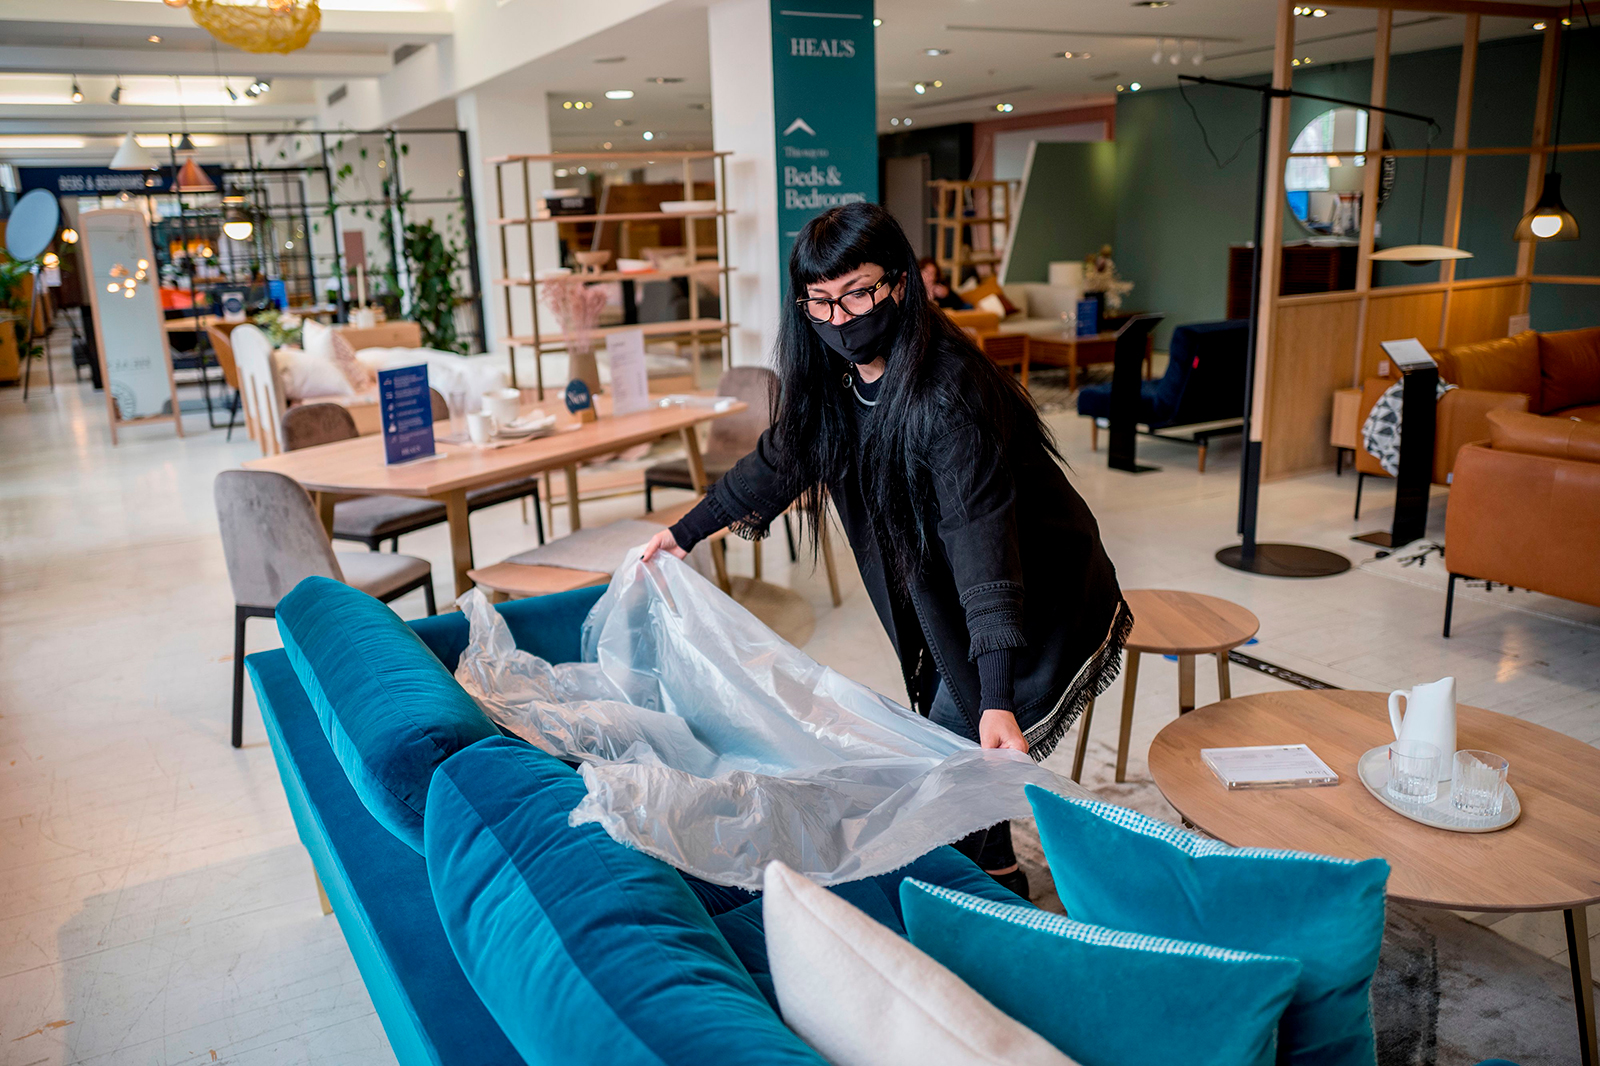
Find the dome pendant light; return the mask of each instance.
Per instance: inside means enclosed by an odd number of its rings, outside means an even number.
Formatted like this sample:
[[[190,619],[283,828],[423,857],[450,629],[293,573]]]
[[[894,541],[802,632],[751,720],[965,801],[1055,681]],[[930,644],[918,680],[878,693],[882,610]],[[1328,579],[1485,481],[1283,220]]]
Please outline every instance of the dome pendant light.
[[[253,221],[241,206],[237,206],[228,212],[223,227],[224,234],[231,239],[237,241],[244,241],[249,240],[253,232]]]
[[[1579,229],[1576,219],[1563,203],[1560,192],[1561,176],[1556,168],[1559,152],[1567,73],[1571,65],[1569,56],[1562,56],[1561,85],[1558,100],[1549,171],[1545,174],[1540,194],[1535,204],[1520,220],[1514,232],[1514,239],[1518,241],[1566,241],[1579,239]],[[1562,25],[1570,24],[1571,5],[1569,0],[1569,17]]]
[[[133,132],[129,132],[122,141],[109,166],[110,170],[126,171],[153,170],[158,169],[158,163],[148,151],[138,143]]]
[[[1565,206],[1560,195],[1561,174],[1552,170],[1545,177],[1541,194],[1534,207],[1523,216],[1516,229],[1514,236],[1516,240],[1563,241],[1579,239],[1579,229],[1575,218]]]

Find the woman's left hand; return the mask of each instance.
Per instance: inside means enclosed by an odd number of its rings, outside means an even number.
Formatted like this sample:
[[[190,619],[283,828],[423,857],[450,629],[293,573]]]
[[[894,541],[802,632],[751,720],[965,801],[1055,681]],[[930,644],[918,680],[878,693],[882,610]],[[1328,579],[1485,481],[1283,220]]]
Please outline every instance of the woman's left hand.
[[[1009,748],[1026,754],[1030,748],[1012,712],[998,709],[989,709],[982,712],[979,730],[981,747],[986,749],[991,748]]]

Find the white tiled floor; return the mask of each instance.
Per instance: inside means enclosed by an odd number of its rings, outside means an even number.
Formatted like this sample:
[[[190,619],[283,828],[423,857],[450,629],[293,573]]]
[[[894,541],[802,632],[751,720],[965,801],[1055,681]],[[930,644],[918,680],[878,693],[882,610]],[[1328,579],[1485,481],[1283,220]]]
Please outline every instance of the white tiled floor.
[[[103,400],[86,385],[64,384],[23,404],[16,388],[0,395],[0,1066],[80,1063],[379,1063],[393,1060],[335,922],[321,915],[258,718],[247,708],[245,749],[227,746],[232,605],[211,504],[211,478],[255,453],[241,432],[231,444],[193,415],[182,441],[166,425],[126,428],[119,448],[109,446]],[[1138,477],[1108,472],[1076,417],[1054,417],[1075,482],[1094,508],[1125,587],[1176,587],[1219,594],[1248,606],[1263,620],[1255,655],[1342,686],[1385,690],[1454,673],[1463,701],[1520,715],[1593,743],[1600,740],[1600,641],[1590,631],[1477,603],[1458,604],[1455,639],[1438,637],[1442,598],[1427,590],[1358,572],[1311,583],[1254,578],[1218,566],[1211,553],[1233,540],[1238,445],[1219,442],[1202,477],[1186,446],[1141,441],[1142,455],[1165,469]],[[787,565],[778,540],[767,550],[767,579],[797,588],[814,605],[818,625],[806,649],[818,659],[895,695],[900,676],[847,555],[841,555],[846,603],[833,610],[820,572]],[[1327,475],[1267,485],[1262,492],[1262,537],[1322,545],[1362,559],[1372,551],[1346,538],[1387,524],[1390,489],[1372,485],[1363,521],[1350,521],[1353,480]],[[1176,703],[1175,669],[1155,659],[1142,672],[1131,774],[1144,776],[1143,752]],[[477,557],[497,559],[531,544],[515,504],[474,516]],[[1565,957],[1559,919],[1515,917],[1499,924],[1546,955]],[[439,528],[405,538],[404,551],[432,559],[442,598],[449,592],[447,535]],[[629,497],[586,508],[591,522],[633,513],[641,503]],[[1236,693],[1282,687],[1267,676],[1235,668]],[[1115,744],[1115,713],[1099,715],[1092,751]],[[276,644],[271,623],[252,623],[251,651]],[[734,571],[748,573],[748,546],[734,546]],[[1200,671],[1200,700],[1214,695],[1214,672]],[[423,613],[420,595],[396,604],[404,616]],[[1435,533],[1442,533],[1442,500],[1435,500]],[[1118,687],[1100,705],[1118,707]]]

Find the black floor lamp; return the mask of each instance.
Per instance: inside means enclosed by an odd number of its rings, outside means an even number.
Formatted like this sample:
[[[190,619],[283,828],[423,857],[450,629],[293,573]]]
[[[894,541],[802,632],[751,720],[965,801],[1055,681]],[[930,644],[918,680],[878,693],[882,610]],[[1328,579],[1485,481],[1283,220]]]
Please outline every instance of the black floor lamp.
[[[1217,550],[1216,560],[1232,568],[1267,576],[1302,578],[1330,576],[1349,570],[1351,561],[1338,553],[1306,545],[1258,542],[1256,537],[1261,469],[1261,444],[1250,437],[1262,276],[1265,251],[1262,247],[1267,170],[1269,162],[1268,139],[1272,99],[1299,97],[1436,124],[1427,116],[1371,104],[1260,84],[1212,79],[1201,76],[1179,75],[1179,81],[1247,90],[1261,95],[1261,110],[1257,134],[1259,143],[1251,296],[1245,371],[1245,387],[1242,430],[1244,441],[1238,521],[1241,543]]]

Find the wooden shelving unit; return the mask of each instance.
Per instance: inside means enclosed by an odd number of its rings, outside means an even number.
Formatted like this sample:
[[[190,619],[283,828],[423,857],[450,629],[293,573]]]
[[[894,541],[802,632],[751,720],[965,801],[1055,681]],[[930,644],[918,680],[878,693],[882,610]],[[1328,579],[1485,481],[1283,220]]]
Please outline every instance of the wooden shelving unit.
[[[542,399],[545,387],[540,357],[544,352],[565,350],[569,342],[566,334],[542,332],[539,320],[539,297],[533,227],[544,224],[595,223],[682,220],[687,267],[647,271],[573,272],[587,283],[664,280],[688,277],[688,318],[681,320],[596,327],[589,335],[601,342],[608,333],[640,328],[647,337],[674,337],[687,344],[692,352],[694,380],[698,383],[705,345],[715,344],[724,368],[730,359],[726,341],[731,321],[731,267],[727,262],[729,210],[725,206],[727,152],[694,151],[515,154],[488,159],[495,169],[496,216],[490,223],[500,231],[501,276],[492,283],[503,292],[506,321],[511,324],[519,293],[527,293],[533,332],[502,337],[511,350],[511,383],[518,384],[516,349],[531,348],[535,358],[535,384]],[[697,200],[691,164],[701,159],[713,160],[717,171],[715,209],[695,211],[626,211],[533,217],[532,163],[566,165],[569,169],[596,162],[682,162],[684,200]],[[716,219],[716,259],[701,261],[694,219]],[[708,275],[717,277],[721,316],[713,318],[701,315],[699,280]],[[526,244],[527,274],[509,276],[509,252],[513,231],[520,229]],[[521,215],[507,212],[507,179],[521,183]]]
[[[1003,250],[1009,239],[1020,181],[963,181],[940,179],[928,183],[933,192],[935,216],[927,221],[935,227],[935,259],[954,287],[961,282],[963,269],[971,265],[981,273],[994,273],[994,267],[1003,260]]]

